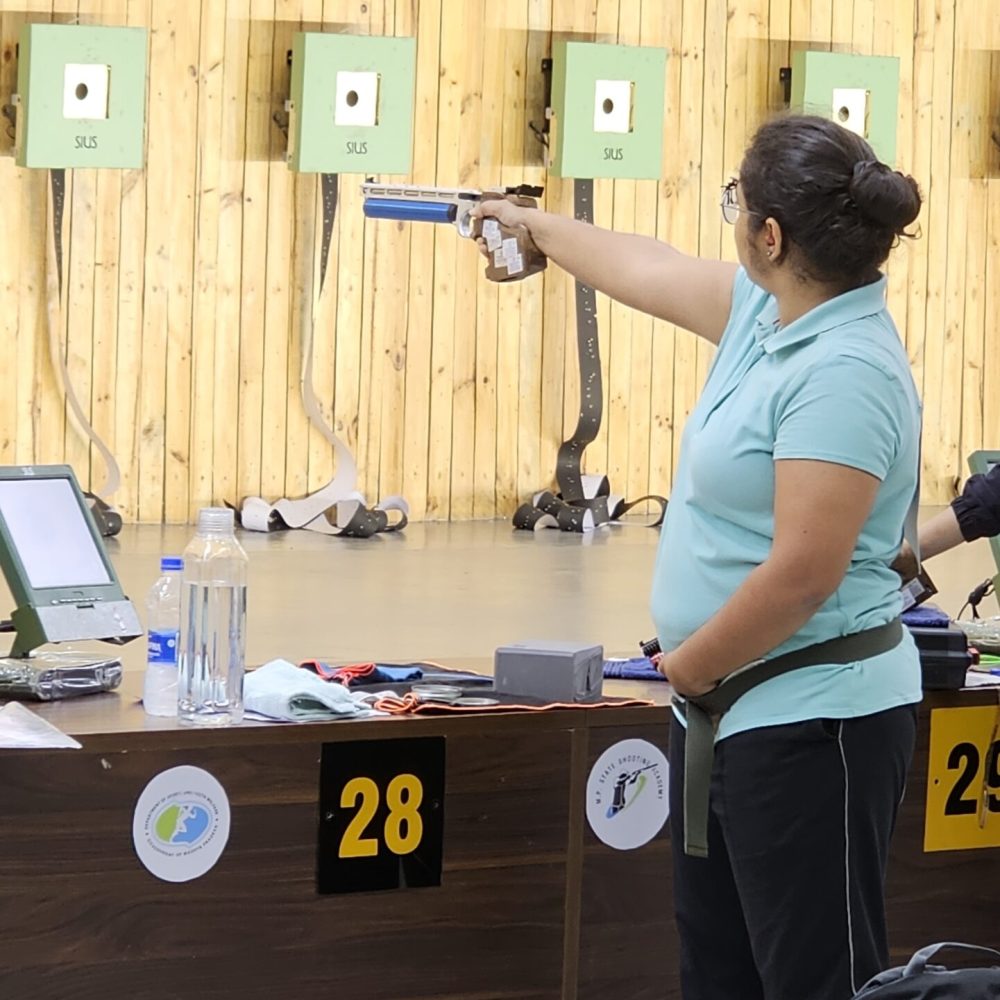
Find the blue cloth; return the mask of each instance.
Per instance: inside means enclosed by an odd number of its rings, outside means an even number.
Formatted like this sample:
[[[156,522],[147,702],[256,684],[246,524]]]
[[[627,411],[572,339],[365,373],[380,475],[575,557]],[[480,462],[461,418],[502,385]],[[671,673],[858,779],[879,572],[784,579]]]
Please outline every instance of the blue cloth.
[[[612,659],[604,661],[603,670],[603,678],[630,680],[655,681],[666,681],[665,677],[658,671],[648,658],[641,657],[628,659]]]
[[[915,627],[925,627],[948,628],[951,623],[950,617],[937,605],[926,603],[910,609],[902,614],[902,620],[905,625]]]
[[[356,680],[353,684],[396,683],[416,681],[423,679],[423,670],[419,668],[406,666],[398,667],[376,664],[375,669],[371,674]]]
[[[731,314],[701,397],[687,423],[655,569],[651,608],[663,650],[672,651],[718,611],[753,570],[768,558],[774,535],[774,461],[781,459],[821,460],[864,470],[882,482],[870,516],[863,526],[848,570],[840,587],[800,631],[770,655],[781,653],[888,622],[902,610],[898,576],[889,568],[901,545],[903,524],[917,484],[920,421],[919,402],[904,349],[885,305],[885,278],[827,301],[785,328],[780,327],[777,301],[740,270],[735,279]],[[722,720],[719,738],[750,729],[822,717],[850,718],[921,700],[921,685],[918,653],[909,634],[897,649],[857,664],[814,666],[775,678],[746,693]]]

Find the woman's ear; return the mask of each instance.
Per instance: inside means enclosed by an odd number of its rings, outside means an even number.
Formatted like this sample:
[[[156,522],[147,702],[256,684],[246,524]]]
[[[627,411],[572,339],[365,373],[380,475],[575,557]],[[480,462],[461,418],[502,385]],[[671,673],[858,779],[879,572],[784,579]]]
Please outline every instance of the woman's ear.
[[[780,225],[774,217],[768,217],[764,221],[761,231],[762,248],[767,258],[773,261],[778,261],[782,258],[784,245],[783,236]]]

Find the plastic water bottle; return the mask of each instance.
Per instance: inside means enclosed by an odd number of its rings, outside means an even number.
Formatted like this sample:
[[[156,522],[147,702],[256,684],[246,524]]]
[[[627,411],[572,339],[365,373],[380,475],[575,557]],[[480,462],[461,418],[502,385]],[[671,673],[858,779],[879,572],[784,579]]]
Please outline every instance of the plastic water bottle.
[[[148,715],[167,717],[177,716],[178,684],[178,638],[181,610],[181,581],[182,559],[175,557],[162,557],[160,565],[161,575],[153,585],[147,597],[147,664],[143,692],[143,706]]]
[[[246,588],[248,558],[235,537],[233,511],[225,508],[206,508],[199,512],[197,532],[184,553],[178,711],[179,721],[191,725],[226,725],[239,723],[243,717],[243,688],[245,664]]]

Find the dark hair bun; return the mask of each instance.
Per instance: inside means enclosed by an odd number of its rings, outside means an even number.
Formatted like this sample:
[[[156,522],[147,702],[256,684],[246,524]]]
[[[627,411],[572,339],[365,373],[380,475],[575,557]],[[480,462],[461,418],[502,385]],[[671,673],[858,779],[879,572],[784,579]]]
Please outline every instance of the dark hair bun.
[[[848,187],[848,194],[861,213],[874,222],[901,235],[917,217],[921,206],[921,197],[917,183],[912,177],[893,170],[885,164],[875,160],[862,160],[855,163]]]
[[[739,170],[740,184],[748,211],[747,224],[750,234],[757,233],[769,217],[779,222],[784,237],[777,265],[785,263],[785,245],[789,247],[789,265],[800,278],[845,290],[872,282],[899,239],[913,235],[906,229],[917,219],[922,201],[915,180],[882,164],[866,140],[827,118],[809,115],[788,115],[763,124],[757,132]]]

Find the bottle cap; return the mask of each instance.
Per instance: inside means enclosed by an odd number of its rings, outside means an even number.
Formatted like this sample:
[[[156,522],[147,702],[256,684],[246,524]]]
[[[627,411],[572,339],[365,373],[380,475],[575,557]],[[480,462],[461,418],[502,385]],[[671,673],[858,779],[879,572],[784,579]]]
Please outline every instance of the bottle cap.
[[[199,511],[197,530],[199,534],[218,535],[232,535],[234,531],[234,512],[228,508],[214,508],[204,508]]]
[[[179,571],[183,570],[183,560],[179,557],[161,557],[160,564],[160,568],[162,572],[173,571]]]

